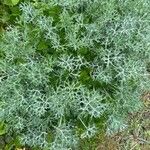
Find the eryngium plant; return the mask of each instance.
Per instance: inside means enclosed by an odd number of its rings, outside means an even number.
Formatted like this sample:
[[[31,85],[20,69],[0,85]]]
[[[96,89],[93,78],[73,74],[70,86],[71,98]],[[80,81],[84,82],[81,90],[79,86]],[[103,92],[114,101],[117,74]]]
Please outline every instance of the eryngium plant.
[[[1,36],[0,47],[0,119],[4,121],[7,126],[8,133],[14,133],[19,136],[22,143],[31,146],[57,150],[78,149],[78,140],[81,138],[90,138],[100,131],[102,124],[107,134],[111,134],[123,130],[127,125],[126,118],[128,114],[138,111],[142,105],[140,98],[142,91],[149,89],[148,75],[146,67],[150,57],[150,32],[149,28],[150,12],[150,0],[138,0],[134,1],[130,0],[107,0],[103,1],[99,0],[43,0],[33,3],[24,3],[20,4],[21,16],[16,20],[16,24],[7,28],[5,33]]]

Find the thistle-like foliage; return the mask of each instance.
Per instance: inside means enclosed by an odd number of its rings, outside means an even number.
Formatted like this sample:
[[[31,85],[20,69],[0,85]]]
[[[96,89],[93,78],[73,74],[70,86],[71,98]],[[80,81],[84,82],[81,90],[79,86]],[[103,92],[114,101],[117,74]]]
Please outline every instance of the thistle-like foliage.
[[[127,123],[126,118],[129,113],[133,113],[139,110],[142,105],[140,98],[143,91],[149,89],[149,75],[147,71],[147,64],[150,58],[150,32],[149,28],[150,12],[150,0],[138,0],[134,1],[130,0],[104,0],[106,1],[96,0],[40,0],[33,3],[23,3],[20,5],[21,15],[16,21],[15,26],[11,26],[7,28],[5,33],[1,36],[0,47],[0,120],[3,120],[7,126],[8,133],[14,133],[19,136],[22,143],[30,146],[57,150],[78,149],[78,143],[80,138],[90,138],[100,131],[102,122],[104,125],[104,129],[109,134],[120,131],[127,127]]]

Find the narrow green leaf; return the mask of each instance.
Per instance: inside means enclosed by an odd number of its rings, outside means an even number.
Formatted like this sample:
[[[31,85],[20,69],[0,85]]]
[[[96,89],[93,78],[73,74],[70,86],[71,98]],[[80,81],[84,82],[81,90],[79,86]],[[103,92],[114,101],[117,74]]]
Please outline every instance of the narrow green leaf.
[[[6,128],[4,123],[2,122],[0,122],[0,136],[5,134],[6,132]]]

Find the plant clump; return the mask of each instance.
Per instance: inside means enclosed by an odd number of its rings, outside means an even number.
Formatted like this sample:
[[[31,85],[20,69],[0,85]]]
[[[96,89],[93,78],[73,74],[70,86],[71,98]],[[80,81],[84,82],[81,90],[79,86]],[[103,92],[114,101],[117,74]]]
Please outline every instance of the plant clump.
[[[149,76],[147,70],[147,66],[150,56],[150,50],[149,46],[150,42],[149,18],[150,0],[138,0],[134,1],[130,0],[106,0],[104,1],[98,0],[38,0],[38,1],[27,3],[21,3],[19,6],[21,14],[17,19],[14,25],[8,27],[1,37],[0,48],[0,118],[6,125],[8,134],[16,133],[14,134],[19,137],[21,144],[36,147],[58,150],[74,149],[78,149],[78,143],[80,139],[92,138],[96,134],[103,128],[108,135],[122,130],[127,127],[126,118],[129,113],[133,113],[139,110],[142,106],[140,99],[143,90],[149,89]]]

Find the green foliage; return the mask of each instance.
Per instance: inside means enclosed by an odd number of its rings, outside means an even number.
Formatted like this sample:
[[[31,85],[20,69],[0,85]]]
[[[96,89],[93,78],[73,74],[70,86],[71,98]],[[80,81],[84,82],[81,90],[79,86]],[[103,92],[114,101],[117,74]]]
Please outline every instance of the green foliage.
[[[15,25],[9,26],[1,37],[0,46],[0,98],[1,102],[0,107],[0,119],[7,125],[7,129],[9,134],[15,133],[19,138],[21,143],[28,146],[48,149],[65,150],[70,148],[79,150],[78,143],[82,139],[91,138],[103,128],[108,135],[122,130],[127,127],[126,118],[128,114],[138,111],[142,105],[140,98],[142,91],[149,88],[149,80],[147,70],[147,63],[150,57],[150,52],[149,45],[150,41],[149,22],[149,16],[150,4],[149,0],[139,0],[135,1],[129,0],[124,1],[112,0],[101,1],[97,0],[40,0],[35,2],[21,3],[19,6],[21,13],[20,17],[16,20]],[[14,5],[19,1],[13,1]]]
[[[5,134],[6,132],[6,128],[4,122],[0,122],[0,136]]]
[[[11,24],[14,24],[16,19],[20,14],[20,11],[18,5],[17,7],[17,2],[18,4],[19,0],[1,0],[0,3],[0,32],[4,30],[6,27],[7,26]]]
[[[17,5],[19,2],[19,0],[4,0],[4,4],[11,6]]]

